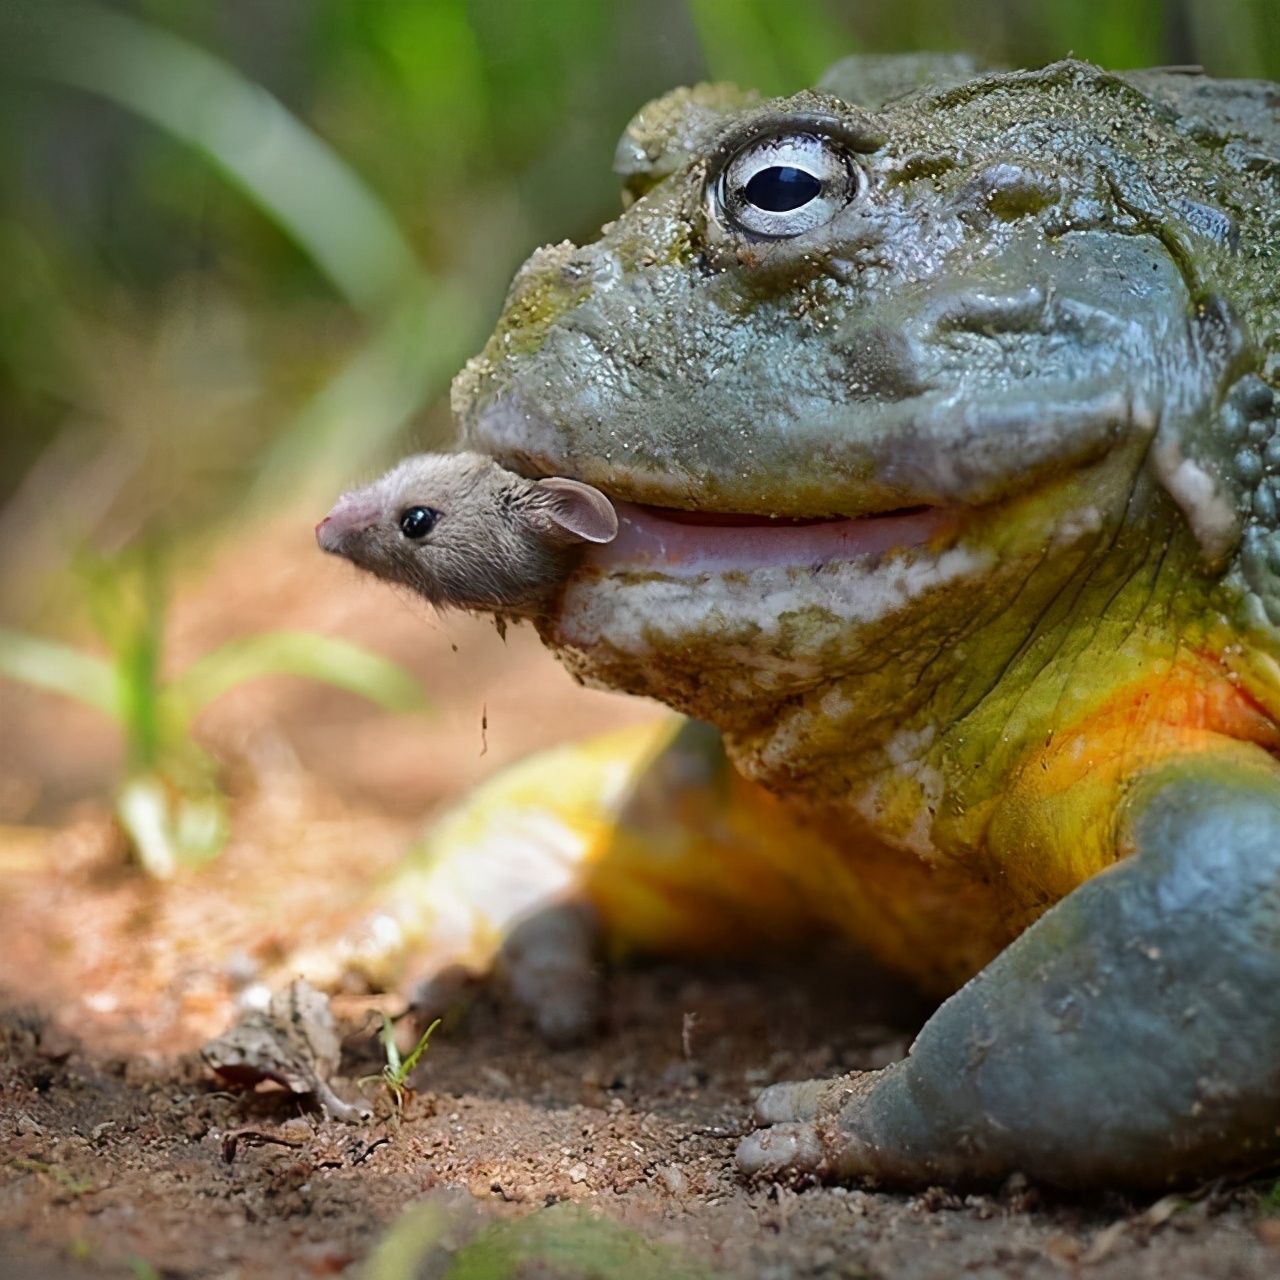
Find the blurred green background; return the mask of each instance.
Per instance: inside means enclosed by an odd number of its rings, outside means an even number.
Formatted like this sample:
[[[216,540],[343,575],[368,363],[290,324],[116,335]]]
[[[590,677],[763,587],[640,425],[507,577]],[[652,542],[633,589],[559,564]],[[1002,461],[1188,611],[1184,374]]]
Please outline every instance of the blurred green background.
[[[670,87],[708,77],[735,80],[774,94],[810,84],[831,60],[851,52],[963,48],[1008,65],[1037,65],[1071,52],[1112,67],[1197,61],[1216,74],[1280,78],[1280,4],[1275,0],[470,0],[138,0],[106,7],[0,1],[0,620],[65,631],[78,556],[119,557],[146,546],[195,551],[250,517],[361,477],[407,446],[448,439],[447,380],[489,329],[512,271],[541,242],[587,238],[620,207],[609,163],[617,136],[636,107]]]

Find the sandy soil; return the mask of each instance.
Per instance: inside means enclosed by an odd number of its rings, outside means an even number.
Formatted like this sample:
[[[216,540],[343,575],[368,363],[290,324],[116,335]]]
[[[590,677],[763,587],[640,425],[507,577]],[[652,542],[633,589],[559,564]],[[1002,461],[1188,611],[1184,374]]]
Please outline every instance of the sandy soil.
[[[900,1055],[925,1011],[890,980],[836,954],[752,971],[657,967],[610,975],[607,1028],[590,1047],[552,1052],[539,1043],[499,991],[480,992],[438,1032],[400,1115],[385,1088],[366,1083],[374,1119],[342,1125],[281,1090],[230,1094],[211,1077],[195,1050],[233,1020],[237,990],[292,947],[333,935],[428,815],[503,764],[541,746],[656,714],[653,706],[578,689],[522,630],[502,642],[481,622],[442,620],[316,555],[300,520],[231,548],[181,595],[171,655],[179,664],[227,637],[266,627],[312,627],[364,641],[414,668],[434,701],[430,712],[397,719],[299,681],[242,688],[208,713],[201,734],[223,756],[235,802],[234,845],[208,870],[162,887],[130,868],[104,808],[118,752],[109,726],[55,699],[0,685],[0,1277],[277,1277],[376,1274],[378,1280],[433,1275],[794,1277],[1233,1277],[1280,1277],[1280,1207],[1271,1178],[1157,1201],[1064,1199],[1018,1181],[988,1196],[890,1195],[854,1189],[747,1186],[735,1174],[730,1155],[762,1083],[887,1063]],[[352,1080],[379,1068],[374,1008],[400,1012],[397,998],[341,997],[334,1003],[345,1035],[343,1074]],[[413,1204],[420,1208],[368,1265],[374,1242]]]

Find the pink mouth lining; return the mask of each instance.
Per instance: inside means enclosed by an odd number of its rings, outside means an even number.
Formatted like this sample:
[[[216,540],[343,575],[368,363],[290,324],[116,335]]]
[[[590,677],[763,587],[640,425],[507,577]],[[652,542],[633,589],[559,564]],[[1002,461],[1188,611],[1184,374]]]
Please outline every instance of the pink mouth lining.
[[[681,576],[768,567],[806,566],[819,567],[827,563],[878,557],[892,550],[923,545],[939,535],[960,528],[960,508],[925,508],[869,517],[807,521],[770,521],[762,517],[706,516],[614,501],[620,524],[616,540],[590,550],[587,563],[603,568],[661,569]]]

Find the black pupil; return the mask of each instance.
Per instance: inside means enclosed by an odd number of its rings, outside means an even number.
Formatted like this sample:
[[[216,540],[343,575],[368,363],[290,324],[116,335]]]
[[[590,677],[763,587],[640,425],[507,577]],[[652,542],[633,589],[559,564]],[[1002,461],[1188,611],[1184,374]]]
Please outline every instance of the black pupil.
[[[764,211],[782,213],[802,207],[818,196],[821,190],[821,181],[812,174],[793,166],[774,166],[759,171],[746,184],[744,196],[754,206]]]
[[[427,507],[418,506],[405,510],[400,517],[400,528],[404,535],[411,539],[418,539],[423,537],[431,531],[440,516],[439,512]]]

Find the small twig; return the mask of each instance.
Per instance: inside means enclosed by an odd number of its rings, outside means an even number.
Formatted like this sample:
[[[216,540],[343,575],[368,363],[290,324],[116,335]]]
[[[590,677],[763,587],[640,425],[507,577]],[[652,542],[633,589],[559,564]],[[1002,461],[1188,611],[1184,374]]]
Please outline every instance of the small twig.
[[[254,1145],[273,1144],[295,1149],[303,1147],[304,1143],[285,1139],[268,1133],[251,1129],[241,1129],[225,1135],[222,1141],[222,1154],[225,1162],[229,1164],[234,1161],[239,1143],[243,1142]]]
[[[696,1012],[684,1012],[682,1019],[681,1039],[683,1055],[686,1060],[693,1060],[695,1056],[693,1044],[694,1034],[701,1016]]]
[[[348,1123],[356,1123],[369,1118],[372,1114],[371,1110],[365,1106],[348,1104],[336,1095],[327,1082],[317,1076],[314,1080],[313,1091],[317,1100],[328,1114],[335,1119]]]
[[[352,1161],[355,1166],[364,1163],[372,1153],[378,1148],[391,1142],[391,1138],[385,1136],[375,1140],[367,1146],[363,1152]]]
[[[701,1137],[727,1139],[745,1137],[751,1128],[733,1128],[721,1126],[696,1126],[688,1129],[676,1136],[676,1141],[683,1141],[695,1137]]]

